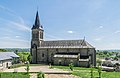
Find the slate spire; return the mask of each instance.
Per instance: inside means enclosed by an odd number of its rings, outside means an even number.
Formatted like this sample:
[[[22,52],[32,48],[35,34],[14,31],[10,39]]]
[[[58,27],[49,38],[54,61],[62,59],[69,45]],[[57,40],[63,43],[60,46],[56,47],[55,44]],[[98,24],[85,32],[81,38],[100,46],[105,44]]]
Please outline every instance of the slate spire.
[[[33,25],[32,29],[38,29],[41,25],[40,26],[40,21],[38,13],[38,12],[37,10],[35,21],[34,25]]]
[[[38,12],[37,10],[35,22],[35,26],[40,26],[40,22]]]

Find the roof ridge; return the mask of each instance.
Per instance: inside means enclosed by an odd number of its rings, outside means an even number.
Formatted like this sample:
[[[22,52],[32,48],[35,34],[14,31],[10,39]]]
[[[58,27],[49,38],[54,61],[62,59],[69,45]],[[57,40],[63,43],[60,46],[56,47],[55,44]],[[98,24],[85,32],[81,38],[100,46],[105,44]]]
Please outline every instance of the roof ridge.
[[[45,40],[48,41],[80,41],[84,39],[80,39],[78,40]]]

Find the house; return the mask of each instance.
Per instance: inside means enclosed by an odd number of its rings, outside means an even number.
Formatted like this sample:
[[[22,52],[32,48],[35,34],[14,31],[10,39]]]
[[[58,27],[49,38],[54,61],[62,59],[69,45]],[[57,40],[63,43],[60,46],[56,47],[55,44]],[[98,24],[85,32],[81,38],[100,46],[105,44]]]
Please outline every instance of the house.
[[[89,67],[91,65],[96,66],[96,52],[95,48],[84,39],[78,40],[61,40],[45,41],[44,38],[44,31],[43,27],[40,23],[38,12],[37,10],[37,12],[35,22],[32,28],[32,34],[31,47],[32,63],[37,64],[43,63],[46,64],[63,65],[70,65],[68,64],[73,63],[75,67],[76,66]],[[52,31],[54,31],[53,29]]]
[[[2,70],[11,66],[14,62],[18,62],[19,60],[19,56],[17,55],[13,52],[0,52],[0,70]]]

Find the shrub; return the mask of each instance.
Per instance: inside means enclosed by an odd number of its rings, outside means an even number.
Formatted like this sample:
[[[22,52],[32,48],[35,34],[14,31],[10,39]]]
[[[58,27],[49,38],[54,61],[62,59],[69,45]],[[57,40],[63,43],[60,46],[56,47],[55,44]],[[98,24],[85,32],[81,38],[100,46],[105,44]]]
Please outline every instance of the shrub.
[[[49,67],[51,70],[53,68],[50,62]]]
[[[25,71],[26,69],[28,75],[30,68],[29,67],[29,63],[28,65],[27,63]]]
[[[93,73],[93,67],[92,65],[90,70],[91,70],[90,74],[91,72],[91,78],[94,78]]]
[[[32,60],[32,57],[30,53],[27,58],[27,59],[29,62],[30,64]]]
[[[73,71],[73,66],[74,66],[71,62],[69,65],[70,70]]]
[[[37,75],[37,78],[45,78],[44,73],[40,71]]]
[[[99,78],[101,78],[101,74],[102,70],[101,66],[98,65],[98,68]]]

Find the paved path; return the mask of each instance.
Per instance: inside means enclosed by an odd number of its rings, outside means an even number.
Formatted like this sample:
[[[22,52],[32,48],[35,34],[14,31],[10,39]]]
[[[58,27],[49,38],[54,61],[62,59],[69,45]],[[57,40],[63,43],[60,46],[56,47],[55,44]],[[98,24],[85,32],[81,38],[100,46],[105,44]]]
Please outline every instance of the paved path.
[[[81,77],[73,76],[75,75],[65,74],[45,74],[45,78],[79,78]],[[30,78],[37,78],[37,74],[35,73],[31,74],[30,73]]]
[[[81,77],[73,76],[75,75],[65,74],[45,74],[45,78],[79,78]]]
[[[45,78],[79,78],[79,77],[71,75],[71,72],[70,71],[66,71],[61,69],[49,69],[49,66],[30,66],[30,72],[40,72],[41,71],[45,73]],[[2,72],[15,72],[13,71],[22,72],[26,72],[25,68],[26,70],[26,67],[25,66],[21,67],[12,69],[7,69]],[[30,78],[37,78],[37,73],[31,73],[30,76]]]

